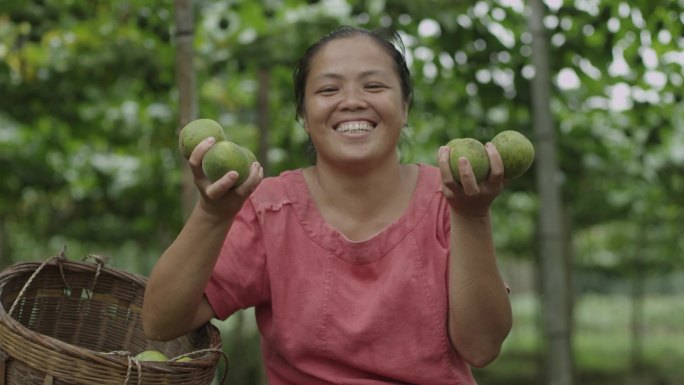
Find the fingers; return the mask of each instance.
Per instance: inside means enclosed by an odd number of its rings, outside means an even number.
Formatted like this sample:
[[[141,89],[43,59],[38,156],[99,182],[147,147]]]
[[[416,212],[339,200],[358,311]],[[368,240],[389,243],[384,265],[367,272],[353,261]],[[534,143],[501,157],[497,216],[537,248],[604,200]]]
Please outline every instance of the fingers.
[[[474,174],[471,166],[467,158],[461,156],[458,163],[460,177],[461,181],[461,185],[463,190],[466,195],[471,196],[479,193],[480,189],[478,183]]]
[[[189,160],[189,164],[193,175],[196,180],[200,180],[205,178],[205,176],[201,166],[203,157],[206,153],[213,145],[216,141],[214,137],[209,137],[204,140],[197,145],[191,154]]]
[[[490,169],[488,178],[490,182],[498,184],[504,180],[504,168],[502,159],[496,147],[493,143],[489,142],[485,144],[485,148],[488,155],[489,161],[489,165]]]
[[[504,181],[504,169],[502,160],[498,151],[493,143],[486,143],[485,147],[489,161],[490,170],[488,176],[485,180],[477,181],[471,165],[467,158],[461,157],[458,161],[458,169],[460,182],[455,180],[452,174],[449,161],[450,153],[449,147],[443,146],[439,148],[438,157],[438,163],[443,184],[443,191],[448,198],[455,198],[459,196],[465,196],[472,197],[484,194],[496,196],[500,192],[503,187]]]
[[[440,171],[442,182],[442,192],[448,200],[454,198],[454,191],[460,188],[454,178],[452,174],[449,161],[450,153],[450,148],[446,146],[441,146],[438,151],[438,164]]]
[[[449,161],[450,152],[450,148],[446,146],[441,146],[438,151],[438,163],[442,179],[443,182],[448,185],[456,182],[455,181],[451,172]]]
[[[450,154],[450,148],[446,146],[442,146],[439,150],[438,155],[438,161],[443,184],[447,188],[454,194],[462,192],[467,195],[473,195],[479,193],[479,187],[470,164],[466,157],[460,157],[458,164],[461,183],[455,180],[451,171],[449,160]]]
[[[249,195],[258,185],[263,179],[263,169],[258,162],[253,162],[250,167],[249,175],[245,181],[239,186],[235,188],[235,193],[242,195]]]
[[[210,184],[206,187],[205,192],[206,196],[210,199],[218,199],[234,186],[239,177],[238,173],[235,171],[230,171],[222,177],[214,182]]]
[[[239,178],[239,174],[235,171],[230,171],[215,182],[209,185],[205,190],[206,196],[210,199],[216,199],[220,198],[230,190],[232,189],[235,194],[239,196],[245,197],[252,193],[258,185],[263,179],[263,169],[258,162],[253,162],[251,166],[250,165],[249,175],[241,185],[235,187],[235,184]]]

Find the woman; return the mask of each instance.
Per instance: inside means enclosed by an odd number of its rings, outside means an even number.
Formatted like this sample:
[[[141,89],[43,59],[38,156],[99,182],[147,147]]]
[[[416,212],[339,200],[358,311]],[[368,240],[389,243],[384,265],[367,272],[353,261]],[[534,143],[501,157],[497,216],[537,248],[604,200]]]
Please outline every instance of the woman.
[[[315,165],[264,179],[261,167],[255,162],[245,183],[231,190],[237,176],[233,170],[211,185],[200,169],[202,157],[214,141],[208,138],[196,148],[189,160],[201,198],[175,242],[164,252],[149,278],[143,311],[145,331],[153,339],[170,339],[190,331],[215,317],[224,319],[240,309],[254,306],[261,337],[263,358],[270,384],[475,384],[469,366],[483,367],[496,358],[511,326],[511,312],[507,289],[498,270],[492,238],[489,208],[503,187],[503,168],[500,156],[492,144],[486,146],[491,165],[489,179],[478,184],[465,157],[458,161],[463,184],[455,183],[450,171],[448,147],[438,149],[439,167],[401,163],[396,149],[402,129],[406,124],[411,97],[411,83],[403,54],[382,34],[344,26],[327,35],[309,49],[295,70],[295,91],[298,115],[316,151]]]

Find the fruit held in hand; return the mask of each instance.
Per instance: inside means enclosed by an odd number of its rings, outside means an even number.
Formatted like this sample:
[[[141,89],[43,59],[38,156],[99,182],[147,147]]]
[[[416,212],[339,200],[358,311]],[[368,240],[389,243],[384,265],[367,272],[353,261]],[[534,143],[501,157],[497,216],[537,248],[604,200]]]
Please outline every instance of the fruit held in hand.
[[[246,149],[228,140],[215,143],[205,154],[202,163],[202,168],[205,174],[213,183],[222,177],[228,172],[233,170],[237,172],[239,176],[235,186],[242,184],[248,178],[251,162],[244,150]]]
[[[149,350],[139,353],[133,358],[139,361],[167,361],[168,357],[164,354],[158,351],[154,350]]]
[[[255,155],[254,155],[252,151],[244,147],[241,147],[245,154],[248,160],[250,165],[255,162],[257,161],[257,159]]]
[[[491,141],[496,147],[502,159],[504,170],[504,179],[511,180],[517,178],[524,174],[529,168],[534,160],[535,152],[532,143],[523,135],[517,131],[507,130],[496,135]]]
[[[187,159],[189,159],[192,152],[200,142],[209,137],[214,137],[217,142],[222,141],[226,139],[225,134],[221,125],[215,121],[210,119],[197,119],[190,122],[182,128],[179,134],[179,149],[182,155]]]
[[[479,181],[487,177],[489,170],[489,159],[483,144],[477,140],[472,138],[456,138],[448,142],[447,145],[450,149],[450,156],[449,161],[452,174],[456,181],[461,182],[458,163],[461,156],[467,158],[471,165],[476,180]]]

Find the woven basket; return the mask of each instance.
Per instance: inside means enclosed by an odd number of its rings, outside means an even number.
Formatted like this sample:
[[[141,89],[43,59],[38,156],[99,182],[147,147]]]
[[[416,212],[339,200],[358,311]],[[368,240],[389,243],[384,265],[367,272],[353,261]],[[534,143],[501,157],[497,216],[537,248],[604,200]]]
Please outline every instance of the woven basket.
[[[25,262],[16,264],[0,272],[0,385],[55,385],[92,384],[103,385],[210,384],[214,379],[220,356],[226,358],[221,349],[221,341],[218,329],[209,323],[191,333],[168,342],[151,341],[144,335],[141,322],[141,310],[146,279],[141,276],[108,267],[99,259],[95,263],[68,261],[62,253],[42,263]],[[165,362],[138,361],[133,357],[144,350],[158,350],[173,359]],[[180,356],[189,356],[192,360],[184,362],[171,361]]]

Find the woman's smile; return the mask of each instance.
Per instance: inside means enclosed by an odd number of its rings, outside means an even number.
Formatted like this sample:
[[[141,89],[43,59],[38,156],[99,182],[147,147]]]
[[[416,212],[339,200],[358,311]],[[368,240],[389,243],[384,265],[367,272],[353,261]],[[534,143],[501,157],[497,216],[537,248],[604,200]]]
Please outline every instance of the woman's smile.
[[[357,121],[346,121],[336,125],[333,129],[337,132],[344,135],[349,136],[362,136],[369,133],[375,128],[375,124],[368,121],[362,120]]]
[[[319,51],[311,62],[310,76],[306,86],[304,116],[305,128],[310,135],[317,152],[319,162],[332,162],[345,165],[351,162],[363,161],[369,164],[378,164],[379,159],[391,158],[396,151],[396,145],[407,117],[407,104],[402,95],[400,81],[391,57],[369,37],[357,36],[332,41]]]

